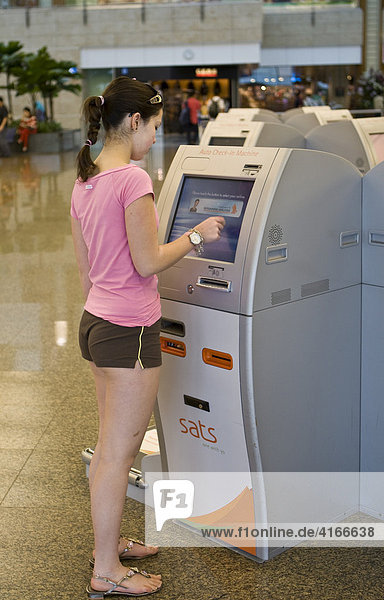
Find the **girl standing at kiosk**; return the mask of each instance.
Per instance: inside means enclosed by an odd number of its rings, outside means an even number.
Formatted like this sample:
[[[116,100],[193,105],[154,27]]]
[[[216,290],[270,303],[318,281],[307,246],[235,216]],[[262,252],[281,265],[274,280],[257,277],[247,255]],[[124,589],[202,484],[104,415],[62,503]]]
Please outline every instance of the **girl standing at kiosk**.
[[[79,329],[79,340],[82,356],[89,361],[95,379],[99,416],[99,436],[90,467],[89,478],[92,517],[95,541],[94,570],[87,592],[90,598],[102,598],[108,595],[147,595],[161,588],[161,576],[122,566],[121,559],[139,559],[156,554],[158,549],[120,536],[120,527],[130,468],[139,449],[152,412],[158,388],[161,360],[159,337],[161,313],[156,274],[176,263],[194,248],[198,254],[203,250],[203,244],[217,240],[224,225],[223,217],[210,217],[171,243],[159,245],[157,238],[158,221],[151,179],[145,171],[129,162],[142,160],[156,140],[156,132],[162,121],[163,99],[151,86],[127,77],[118,77],[109,84],[102,96],[91,96],[85,100],[83,111],[88,126],[87,139],[77,158],[77,176],[71,200],[72,232],[82,287],[86,301]],[[89,149],[96,142],[101,123],[105,131],[104,147],[94,162]]]

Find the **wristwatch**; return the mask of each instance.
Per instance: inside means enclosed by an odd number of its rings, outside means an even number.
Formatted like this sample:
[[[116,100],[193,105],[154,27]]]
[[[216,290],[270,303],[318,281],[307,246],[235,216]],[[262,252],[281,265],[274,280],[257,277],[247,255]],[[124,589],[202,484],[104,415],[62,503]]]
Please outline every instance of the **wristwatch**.
[[[189,238],[194,247],[195,252],[197,256],[200,256],[204,251],[203,245],[204,241],[204,239],[201,233],[196,229],[191,229],[188,235]]]

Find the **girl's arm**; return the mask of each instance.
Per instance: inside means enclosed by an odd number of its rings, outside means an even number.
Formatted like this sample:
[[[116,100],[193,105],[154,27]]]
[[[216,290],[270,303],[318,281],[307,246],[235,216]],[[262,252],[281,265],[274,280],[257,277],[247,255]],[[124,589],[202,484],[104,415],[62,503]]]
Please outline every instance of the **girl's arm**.
[[[148,277],[167,269],[189,253],[193,246],[189,238],[186,234],[172,242],[162,245],[158,245],[157,228],[153,199],[149,194],[138,199],[128,206],[125,212],[126,229],[131,256],[136,269],[142,277]],[[218,239],[225,222],[224,217],[212,217],[195,226],[203,237],[206,244]]]
[[[89,278],[89,273],[90,267],[88,257],[88,250],[83,238],[79,221],[72,217],[71,219],[72,235],[74,246],[75,254],[79,271],[80,279],[85,300],[87,298],[92,284]]]

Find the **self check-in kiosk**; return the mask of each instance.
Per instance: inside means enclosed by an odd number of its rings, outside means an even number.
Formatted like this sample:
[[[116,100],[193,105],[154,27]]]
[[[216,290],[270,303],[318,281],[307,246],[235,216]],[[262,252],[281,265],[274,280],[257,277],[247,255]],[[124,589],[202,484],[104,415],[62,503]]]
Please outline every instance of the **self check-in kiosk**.
[[[280,114],[280,117],[283,122],[285,122],[292,117],[301,114],[307,114],[322,110],[331,110],[331,107],[327,105],[321,105],[319,106],[306,106],[289,109],[286,111]]]
[[[336,110],[321,110],[295,115],[284,122],[296,128],[305,135],[311,131],[311,130],[320,125],[333,124],[340,121],[352,120],[353,118],[349,110],[345,109],[340,109]]]
[[[197,471],[250,473],[244,489],[233,487],[228,506],[245,498],[257,524],[268,519],[268,499],[252,474],[266,472],[359,471],[361,249],[360,244],[361,196],[361,175],[349,162],[330,154],[293,149],[180,146],[166,177],[158,203],[160,242],[169,242],[211,215],[223,215],[227,221],[220,240],[207,246],[201,258],[192,253],[159,276],[163,318],[162,331],[163,368],[158,397],[157,420],[163,469],[171,473]],[[284,548],[252,546],[244,549],[241,541],[230,540],[228,545],[258,560],[266,560]],[[356,510],[358,499],[350,496],[327,516],[330,523]],[[220,502],[209,514],[222,514]]]
[[[281,123],[279,117],[272,111],[263,111],[263,109],[242,109],[237,112],[223,112],[218,114],[215,120],[221,123],[222,122],[246,123],[249,122],[266,122]]]
[[[241,108],[235,107],[237,108],[231,108],[228,110],[228,114],[237,115],[244,115],[249,116],[250,114],[253,118],[254,115],[263,115],[261,114],[268,115],[277,116],[275,112],[269,109],[261,108]]]
[[[384,320],[383,316],[384,298],[384,203],[383,195],[384,183],[384,163],[382,162],[363,177],[363,240],[362,249],[363,255],[362,278],[362,364],[361,413],[361,511],[382,519],[384,515],[384,487],[381,476],[384,470],[384,404],[383,400],[384,380]]]
[[[200,145],[223,146],[247,146],[274,147],[305,148],[305,137],[297,130],[287,125],[280,123],[257,122],[239,123],[216,121],[208,122],[200,141]]]
[[[384,159],[384,117],[375,117],[371,118],[363,118],[355,119],[329,125],[323,125],[312,130],[306,135],[307,144],[307,148],[331,152],[350,160],[362,173],[366,173],[372,168]]]

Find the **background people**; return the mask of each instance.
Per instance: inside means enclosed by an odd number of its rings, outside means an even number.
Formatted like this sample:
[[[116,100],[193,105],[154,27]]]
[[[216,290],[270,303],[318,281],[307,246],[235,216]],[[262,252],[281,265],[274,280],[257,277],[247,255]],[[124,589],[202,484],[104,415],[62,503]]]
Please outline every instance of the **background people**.
[[[10,151],[7,139],[7,129],[8,115],[8,111],[3,101],[3,97],[0,97],[0,156],[5,157],[10,157]]]
[[[38,122],[41,122],[46,120],[46,116],[45,109],[43,105],[40,101],[36,101],[35,104],[35,112],[36,118]]]
[[[223,99],[218,95],[216,93],[210,100],[209,98],[207,106],[208,108],[208,114],[210,119],[214,120],[220,112],[225,112],[225,103]]]
[[[18,144],[22,145],[22,151],[25,152],[28,150],[28,145],[29,135],[37,133],[37,122],[36,117],[32,113],[30,107],[24,107],[23,112],[17,132],[18,136]]]
[[[187,143],[188,145],[193,144],[199,144],[198,122],[201,105],[200,101],[196,97],[196,93],[194,89],[188,89],[188,97],[186,103],[189,109],[189,124],[186,125]]]

